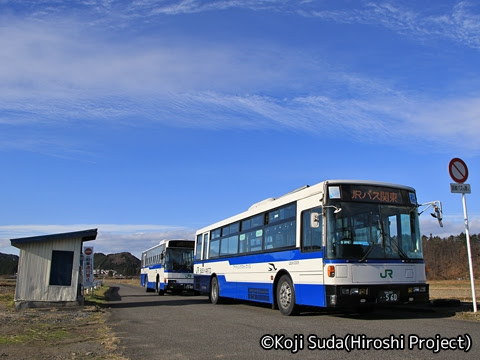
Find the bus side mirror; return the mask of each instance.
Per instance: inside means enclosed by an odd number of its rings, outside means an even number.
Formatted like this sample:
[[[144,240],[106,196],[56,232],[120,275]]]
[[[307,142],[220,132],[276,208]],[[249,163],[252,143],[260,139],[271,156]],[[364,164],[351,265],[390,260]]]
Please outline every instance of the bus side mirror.
[[[424,210],[418,213],[418,215],[420,215],[430,207],[433,207],[435,213],[431,213],[432,217],[436,218],[438,220],[440,227],[443,227],[443,221],[442,223],[443,217],[442,204],[441,202],[437,200],[437,201],[428,202],[428,203],[419,204],[418,207],[427,206]]]
[[[438,220],[440,227],[443,227],[443,216],[441,204],[440,202],[439,205],[434,204],[433,206],[434,208],[434,213],[431,214],[432,216]]]
[[[319,228],[320,226],[320,214],[315,212],[312,212],[310,215],[310,227],[313,228]]]

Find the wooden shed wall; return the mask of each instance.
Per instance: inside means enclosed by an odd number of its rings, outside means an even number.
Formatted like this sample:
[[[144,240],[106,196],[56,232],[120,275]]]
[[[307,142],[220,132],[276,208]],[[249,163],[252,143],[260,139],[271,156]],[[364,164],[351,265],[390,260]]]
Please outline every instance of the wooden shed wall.
[[[21,245],[15,297],[15,301],[49,301],[54,302],[73,301],[77,301],[77,291],[79,275],[80,257],[82,243],[81,239],[77,239],[26,243]],[[52,250],[69,251],[74,251],[71,285],[67,286],[49,285],[52,254]]]

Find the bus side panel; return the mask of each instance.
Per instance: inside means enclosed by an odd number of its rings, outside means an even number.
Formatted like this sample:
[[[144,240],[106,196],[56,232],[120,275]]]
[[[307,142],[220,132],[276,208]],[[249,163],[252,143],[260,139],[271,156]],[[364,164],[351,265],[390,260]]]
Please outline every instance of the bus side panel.
[[[325,285],[313,284],[295,284],[296,303],[300,305],[316,306],[321,307],[326,307],[326,300]]]
[[[273,295],[272,290],[273,288],[272,283],[267,283],[237,282],[237,297],[244,300],[254,301],[258,302],[271,303],[273,302]]]
[[[268,303],[272,303],[273,296],[272,295],[272,283],[244,282],[238,282],[226,281],[225,275],[219,275],[218,277],[220,289],[220,296],[245,300]]]
[[[226,275],[218,275],[217,277],[218,279],[220,291],[220,296],[225,297],[233,298],[237,298],[236,284],[232,282],[227,282],[225,276]]]
[[[147,275],[146,273],[142,273],[140,276],[140,284],[143,288],[145,286],[145,282],[146,282]]]
[[[155,292],[156,288],[156,282],[154,281],[152,282],[148,281],[147,284],[147,288],[150,289],[154,290]]]
[[[194,277],[194,290],[199,292],[202,293],[209,293],[210,289],[210,280],[211,276],[209,275],[201,275],[195,274]]]

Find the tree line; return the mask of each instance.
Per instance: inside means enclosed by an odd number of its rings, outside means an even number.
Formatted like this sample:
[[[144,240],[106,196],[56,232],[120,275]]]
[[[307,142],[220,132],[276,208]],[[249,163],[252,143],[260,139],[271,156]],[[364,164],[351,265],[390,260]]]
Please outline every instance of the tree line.
[[[452,280],[469,279],[469,265],[467,252],[466,235],[462,233],[457,236],[451,236],[447,238],[441,238],[437,236],[423,236],[423,246],[424,256],[427,274],[427,280]],[[471,249],[473,268],[475,277],[479,277],[480,265],[480,234],[470,236]]]
[[[436,236],[423,236],[423,248],[427,274],[427,280],[448,280],[469,279],[469,269],[466,240],[466,235],[462,232],[460,235],[443,238]],[[109,255],[99,253],[95,255],[95,268],[109,269],[113,269],[127,276],[132,275],[138,275],[140,268],[140,261],[129,253],[125,253]],[[18,256],[12,255],[0,254],[0,275],[12,275],[16,273],[18,264]],[[475,276],[480,279],[480,234],[470,236],[473,267]]]

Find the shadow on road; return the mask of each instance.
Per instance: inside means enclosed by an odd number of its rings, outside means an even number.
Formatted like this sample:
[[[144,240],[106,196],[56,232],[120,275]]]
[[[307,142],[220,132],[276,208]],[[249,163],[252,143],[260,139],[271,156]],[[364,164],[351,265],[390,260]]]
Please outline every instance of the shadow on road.
[[[130,308],[141,307],[164,306],[180,306],[204,303],[208,304],[209,302],[206,297],[196,296],[186,296],[181,298],[175,297],[168,299],[169,295],[160,296],[153,294],[138,294],[120,295],[119,287],[111,286],[104,295],[107,301],[102,307],[113,308]],[[145,301],[141,301],[141,299],[145,299]]]
[[[336,310],[329,310],[312,307],[304,307],[298,316],[328,316],[348,318],[355,320],[386,320],[419,319],[444,318],[453,317],[458,313],[466,311],[469,305],[468,303],[441,303],[440,306],[429,305],[419,306],[411,306],[379,307],[372,311],[366,312],[359,312]],[[125,308],[154,307],[159,306],[163,307],[180,306],[200,304],[210,305],[209,299],[205,296],[196,296],[188,295],[180,297],[168,295],[160,296],[150,293],[120,295],[120,287],[112,286],[105,294],[106,302],[102,307],[113,308]],[[235,304],[242,304],[255,307],[264,308],[270,310],[272,305],[252,302],[231,300],[226,299],[226,303],[218,306],[227,306]]]

